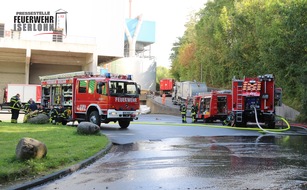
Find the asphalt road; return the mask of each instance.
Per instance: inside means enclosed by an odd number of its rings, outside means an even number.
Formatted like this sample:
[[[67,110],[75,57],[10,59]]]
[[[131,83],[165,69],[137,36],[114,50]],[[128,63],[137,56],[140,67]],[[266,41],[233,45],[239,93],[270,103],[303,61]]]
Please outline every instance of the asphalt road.
[[[106,134],[114,144],[109,153],[91,165],[72,174],[34,189],[38,190],[71,189],[77,190],[92,189],[158,189],[228,189],[307,189],[307,138],[300,133],[296,135],[282,134],[264,134],[256,131],[240,130],[216,127],[215,124],[206,127],[203,123],[195,124],[180,124],[181,118],[174,115],[142,115],[138,121],[131,124],[128,129],[123,130],[116,125],[102,125],[102,133]]]

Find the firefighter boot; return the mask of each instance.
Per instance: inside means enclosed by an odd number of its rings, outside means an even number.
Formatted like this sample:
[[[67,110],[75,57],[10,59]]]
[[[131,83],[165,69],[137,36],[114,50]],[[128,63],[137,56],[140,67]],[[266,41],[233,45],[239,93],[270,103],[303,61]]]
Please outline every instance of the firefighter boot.
[[[56,120],[55,122],[54,118],[50,118],[49,120],[51,124],[56,125]]]
[[[221,123],[225,126],[230,126],[231,125],[229,120],[226,119]]]
[[[183,121],[184,119],[184,123],[187,123],[186,118],[186,117],[185,115]]]

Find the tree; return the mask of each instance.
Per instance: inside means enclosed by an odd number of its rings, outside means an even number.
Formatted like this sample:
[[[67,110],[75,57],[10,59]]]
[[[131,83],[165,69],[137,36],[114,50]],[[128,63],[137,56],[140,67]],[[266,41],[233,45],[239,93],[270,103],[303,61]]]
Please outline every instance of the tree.
[[[307,13],[307,5],[306,0],[259,0],[255,1],[249,0],[216,0],[210,1],[195,15],[195,19],[187,23],[187,28],[183,36],[179,38],[174,44],[173,52],[171,56],[172,64],[171,72],[177,80],[192,80],[196,79],[206,82],[208,86],[219,88],[231,87],[231,81],[232,77],[241,78],[245,76],[256,76],[266,74],[274,74],[276,82],[276,86],[283,88],[283,99],[286,104],[297,109],[303,114],[300,118],[307,120],[307,74]]]

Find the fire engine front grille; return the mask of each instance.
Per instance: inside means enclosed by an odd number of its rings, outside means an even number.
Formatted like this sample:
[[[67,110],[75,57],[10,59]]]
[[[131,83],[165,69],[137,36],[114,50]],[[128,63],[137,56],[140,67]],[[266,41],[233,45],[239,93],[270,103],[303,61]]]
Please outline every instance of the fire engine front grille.
[[[130,112],[122,112],[124,113],[118,115],[121,117],[129,117],[130,118],[132,113]]]
[[[119,117],[129,117],[130,119],[131,115],[132,114],[119,114]]]
[[[137,116],[138,115],[137,111],[120,111],[112,110],[108,110],[108,114],[107,112],[108,118],[133,118]]]

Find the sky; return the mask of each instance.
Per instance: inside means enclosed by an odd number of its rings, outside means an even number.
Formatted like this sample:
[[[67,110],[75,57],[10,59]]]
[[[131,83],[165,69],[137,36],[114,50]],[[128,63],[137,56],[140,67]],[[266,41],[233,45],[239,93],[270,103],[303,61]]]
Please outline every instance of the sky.
[[[177,41],[177,38],[183,36],[185,29],[185,24],[189,21],[190,15],[198,11],[203,8],[207,0],[132,0],[132,19],[138,15],[143,14],[143,20],[156,21],[156,43],[152,45],[152,53],[156,58],[157,66],[163,66],[169,68],[171,64],[169,57],[171,53],[172,44]],[[129,9],[127,4],[127,13],[126,13],[129,18]],[[128,5],[130,0],[126,0]]]
[[[142,13],[143,17],[143,20],[154,21],[156,24],[156,42],[151,47],[152,51],[151,55],[156,56],[157,66],[161,66],[170,67],[171,64],[169,58],[171,52],[172,44],[177,41],[177,38],[182,36],[185,30],[184,24],[189,21],[190,15],[196,12],[201,8],[203,8],[207,0],[131,0],[131,17],[134,18]],[[5,6],[0,6],[0,22],[9,20],[12,24],[12,15],[16,15],[16,11],[27,10],[25,11],[42,10],[42,7],[46,7],[46,10],[56,10],[60,8],[72,12],[72,9],[81,9],[80,14],[81,20],[82,10],[81,4],[74,6],[71,5],[72,1],[59,0],[47,1],[45,6],[41,0],[29,0],[25,1],[21,0],[16,1],[10,1],[6,2]],[[125,4],[124,9],[126,18],[129,18],[129,0],[123,0]],[[94,0],[88,0],[89,3],[96,1]],[[92,9],[98,9],[96,7]]]

